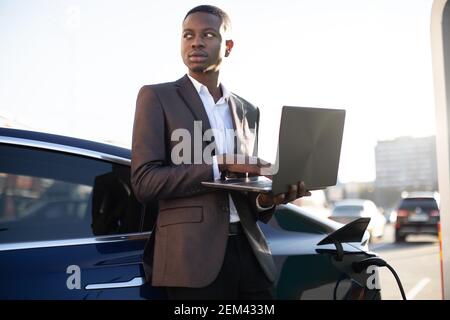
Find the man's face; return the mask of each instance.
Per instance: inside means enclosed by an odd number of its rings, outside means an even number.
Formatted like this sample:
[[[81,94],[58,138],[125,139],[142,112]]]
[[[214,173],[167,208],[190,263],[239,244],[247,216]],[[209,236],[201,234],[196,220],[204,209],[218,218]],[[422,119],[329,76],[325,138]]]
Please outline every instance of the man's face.
[[[194,73],[204,73],[218,71],[221,63],[224,56],[228,56],[234,43],[230,40],[225,41],[223,38],[224,34],[224,26],[221,19],[217,16],[212,14],[201,12],[197,12],[189,15],[184,21],[182,26],[181,51],[183,61],[190,71]]]

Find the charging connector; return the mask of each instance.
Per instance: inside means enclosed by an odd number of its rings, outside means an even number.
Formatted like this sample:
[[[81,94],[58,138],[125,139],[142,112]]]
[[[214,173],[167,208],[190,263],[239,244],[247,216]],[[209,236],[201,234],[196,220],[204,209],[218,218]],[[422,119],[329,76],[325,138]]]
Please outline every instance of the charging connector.
[[[403,300],[407,300],[403,287],[399,278],[397,274],[393,268],[384,260],[378,257],[372,257],[359,261],[353,262],[352,265],[353,270],[357,273],[361,273],[362,271],[366,269],[370,266],[387,267],[391,272],[394,276],[396,280],[400,290]]]

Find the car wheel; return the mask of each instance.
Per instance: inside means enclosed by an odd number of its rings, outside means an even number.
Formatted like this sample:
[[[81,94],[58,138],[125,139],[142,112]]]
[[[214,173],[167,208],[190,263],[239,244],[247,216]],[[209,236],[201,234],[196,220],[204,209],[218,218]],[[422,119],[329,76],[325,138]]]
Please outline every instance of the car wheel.
[[[396,232],[395,235],[395,242],[401,243],[399,242],[405,242],[406,237],[405,235],[401,235]]]

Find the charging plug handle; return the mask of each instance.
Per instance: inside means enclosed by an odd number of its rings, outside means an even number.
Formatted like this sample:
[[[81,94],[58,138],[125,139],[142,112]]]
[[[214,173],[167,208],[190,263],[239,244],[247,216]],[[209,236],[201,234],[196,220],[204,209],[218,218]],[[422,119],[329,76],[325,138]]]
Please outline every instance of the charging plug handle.
[[[360,261],[353,262],[352,265],[353,270],[357,273],[361,273],[361,272],[369,267],[369,266],[374,265],[380,267],[387,267],[391,272],[394,276],[396,280],[400,290],[402,297],[403,300],[407,300],[403,287],[401,283],[400,279],[394,269],[384,260],[378,257],[371,257]]]
[[[371,257],[360,261],[353,262],[352,265],[353,270],[357,273],[360,273],[364,270],[368,268],[369,266],[373,265],[381,267],[386,267],[387,265],[386,261],[378,257]]]

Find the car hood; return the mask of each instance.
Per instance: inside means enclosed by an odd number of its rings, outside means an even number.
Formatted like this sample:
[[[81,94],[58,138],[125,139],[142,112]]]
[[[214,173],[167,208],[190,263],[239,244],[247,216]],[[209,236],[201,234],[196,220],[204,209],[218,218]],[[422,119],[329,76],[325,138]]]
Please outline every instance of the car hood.
[[[335,251],[335,244],[330,244],[318,245],[327,235],[325,234],[316,234],[296,232],[275,230],[276,231],[272,231],[273,236],[268,241],[270,247],[273,255],[302,255],[317,254],[318,250],[323,251]],[[366,231],[361,242],[346,242],[342,243],[344,253],[353,254],[355,253],[368,252],[368,246],[367,244],[369,236],[368,232]]]
[[[304,223],[309,225],[315,232],[304,232],[301,230],[286,230],[286,227],[274,228],[265,224],[259,224],[264,233],[269,234],[268,241],[273,255],[317,254],[317,250],[335,250],[335,245],[331,243],[319,245],[322,240],[346,225],[317,215],[307,211],[302,208],[292,204],[288,204],[279,206],[278,211],[288,210],[299,215]],[[342,242],[344,252],[349,253],[359,253],[368,251],[368,242],[370,235],[366,229],[360,241],[354,242],[350,242],[346,241]]]

